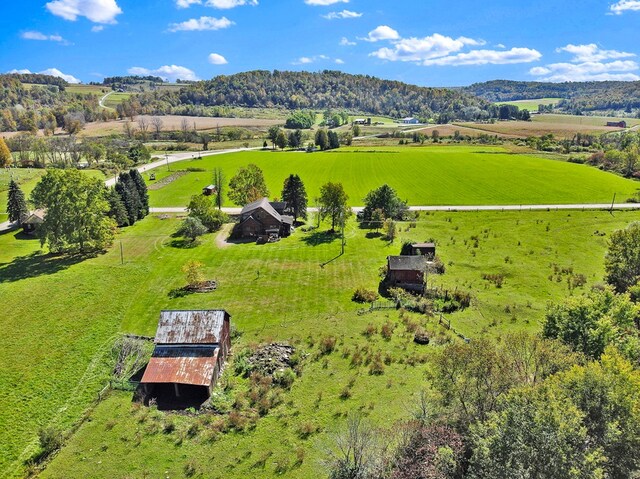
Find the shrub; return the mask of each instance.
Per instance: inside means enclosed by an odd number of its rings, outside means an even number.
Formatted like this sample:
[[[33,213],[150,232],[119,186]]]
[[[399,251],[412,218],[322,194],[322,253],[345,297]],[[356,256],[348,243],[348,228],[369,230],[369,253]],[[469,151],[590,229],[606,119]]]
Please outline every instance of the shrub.
[[[285,370],[276,371],[273,377],[273,382],[278,385],[285,389],[289,389],[292,385],[295,380],[296,376],[295,372],[290,368],[283,369]]]
[[[482,275],[482,279],[494,284],[496,288],[501,288],[503,284],[504,280],[504,275],[502,274],[488,274],[486,273]]]
[[[314,423],[310,421],[307,421],[299,425],[298,430],[298,436],[302,439],[307,439],[312,435],[319,431],[320,428]]]
[[[352,297],[352,301],[359,303],[372,303],[378,299],[378,294],[374,291],[366,289],[362,287],[355,290]]]
[[[62,447],[63,439],[61,431],[54,427],[49,427],[45,428],[41,428],[38,432],[39,443],[41,450],[39,457],[40,462],[41,461]]]
[[[374,356],[369,366],[369,374],[374,375],[382,375],[384,372],[384,365],[381,357],[381,353],[377,352]]]
[[[368,338],[369,338],[378,332],[377,328],[373,323],[369,323],[365,329],[362,334]]]
[[[336,338],[332,336],[328,336],[321,339],[319,346],[320,353],[324,355],[330,354],[334,351],[336,344]]]
[[[386,322],[386,323],[382,325],[380,333],[382,337],[386,340],[390,340],[393,334],[394,328],[394,324],[389,321]]]

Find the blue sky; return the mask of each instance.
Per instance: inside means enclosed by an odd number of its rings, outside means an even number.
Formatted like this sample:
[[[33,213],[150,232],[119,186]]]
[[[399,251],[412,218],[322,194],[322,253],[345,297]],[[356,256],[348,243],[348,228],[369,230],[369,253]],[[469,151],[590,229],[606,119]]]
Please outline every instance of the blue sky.
[[[503,0],[440,2],[427,0],[38,0],[2,0],[3,14],[0,23],[0,72],[28,70],[63,75],[71,81],[100,81],[105,75],[154,74],[169,79],[201,79],[255,69],[310,70],[334,69],[352,73],[360,73],[427,86],[453,86],[494,79],[569,81],[618,79],[640,81],[640,0],[536,0]]]

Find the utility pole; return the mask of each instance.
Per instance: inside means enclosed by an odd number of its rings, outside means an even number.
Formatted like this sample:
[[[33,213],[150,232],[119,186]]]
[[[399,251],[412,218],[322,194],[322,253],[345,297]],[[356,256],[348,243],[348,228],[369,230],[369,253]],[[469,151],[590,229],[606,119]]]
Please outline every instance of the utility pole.
[[[341,255],[343,255],[345,250],[345,229],[344,212],[342,212],[341,215],[341,237],[342,235],[341,242]]]
[[[123,247],[122,240],[120,240],[120,250],[121,262],[122,266],[124,264],[123,253]]]

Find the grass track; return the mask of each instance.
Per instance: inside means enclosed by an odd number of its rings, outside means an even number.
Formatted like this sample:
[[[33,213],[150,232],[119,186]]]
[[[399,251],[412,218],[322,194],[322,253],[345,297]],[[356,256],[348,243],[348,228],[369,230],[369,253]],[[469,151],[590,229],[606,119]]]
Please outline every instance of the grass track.
[[[174,164],[171,169],[202,168],[205,172],[193,172],[150,194],[151,206],[186,206],[191,196],[200,193],[202,188],[210,183],[213,168],[222,167],[228,180],[239,168],[253,162],[262,168],[272,197],[279,197],[285,177],[292,173],[299,174],[305,184],[311,205],[321,185],[328,181],[338,181],[343,183],[351,205],[358,206],[369,191],[385,183],[391,184],[410,205],[450,205],[575,203],[610,202],[615,192],[619,201],[623,201],[640,188],[640,183],[603,172],[591,167],[526,155],[513,154],[500,147],[461,146],[379,148],[372,152],[366,147],[314,153],[256,151],[217,156]],[[164,166],[157,169],[157,181],[167,174]]]

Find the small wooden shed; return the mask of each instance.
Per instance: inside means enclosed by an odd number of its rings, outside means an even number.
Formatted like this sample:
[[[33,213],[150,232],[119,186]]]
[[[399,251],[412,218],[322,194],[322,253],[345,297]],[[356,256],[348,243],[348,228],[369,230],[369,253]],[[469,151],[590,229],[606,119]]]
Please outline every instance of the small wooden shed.
[[[426,257],[417,255],[387,256],[388,265],[387,282],[390,287],[399,287],[410,291],[423,292],[425,287],[425,274],[427,267],[427,262]]]
[[[436,247],[435,243],[431,242],[427,242],[423,243],[415,243],[411,245],[413,255],[418,255],[425,256],[429,259],[433,259],[436,254]]]
[[[217,189],[215,185],[209,185],[203,188],[203,195],[207,196],[211,196],[215,194]]]
[[[44,218],[46,213],[44,209],[37,209],[30,214],[22,221],[21,225],[25,234],[34,235],[36,232],[38,227],[44,222]]]

